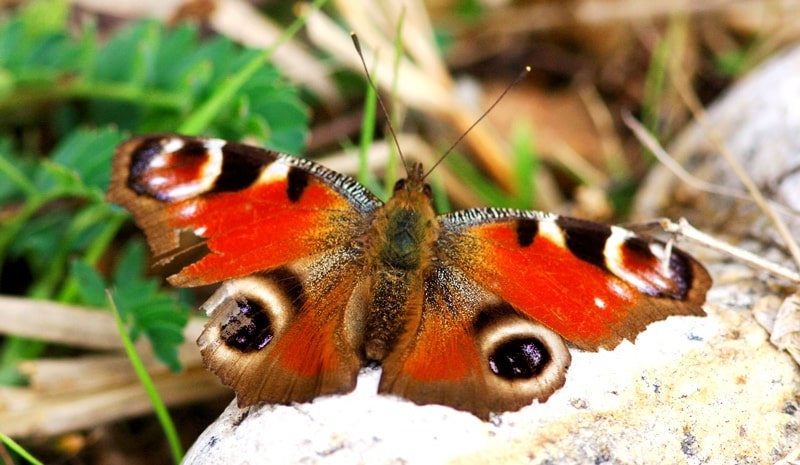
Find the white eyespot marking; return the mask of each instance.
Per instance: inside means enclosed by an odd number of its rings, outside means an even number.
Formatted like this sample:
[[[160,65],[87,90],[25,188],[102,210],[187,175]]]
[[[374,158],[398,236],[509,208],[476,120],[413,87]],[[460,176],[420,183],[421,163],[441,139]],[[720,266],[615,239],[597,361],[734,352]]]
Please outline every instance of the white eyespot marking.
[[[257,301],[267,313],[276,336],[284,332],[288,324],[294,305],[290,298],[274,280],[267,278],[251,276],[225,282],[201,307],[209,317],[213,318],[215,322],[219,321],[216,314],[218,310],[224,308],[226,302],[235,301],[238,297],[243,297]]]
[[[164,153],[173,153],[178,151],[183,148],[185,144],[183,139],[178,138],[172,138],[168,139],[162,144]]]
[[[222,172],[223,158],[222,148],[227,142],[220,139],[207,139],[204,144],[207,150],[209,156],[208,159],[202,168],[202,178],[208,180],[209,184],[213,185],[213,184]]]
[[[155,187],[159,187],[164,185],[168,183],[168,179],[166,177],[160,176],[153,176],[155,177],[151,177],[148,181],[148,184]]]
[[[283,181],[287,179],[290,168],[290,166],[278,160],[269,164],[261,173],[258,180],[258,183],[267,184]]]
[[[165,177],[153,177],[149,182],[154,186],[172,186],[165,193],[170,201],[182,201],[200,195],[213,189],[217,179],[222,171],[223,160],[222,147],[227,143],[220,139],[210,139],[203,141],[203,145],[206,150],[206,159],[197,159],[187,156],[188,160],[180,160],[179,151],[185,147],[185,142],[180,139],[170,139],[163,144],[164,154],[153,158],[150,168],[159,167],[168,168],[170,163],[185,163],[189,164],[196,163],[198,168],[197,177],[179,181]]]
[[[631,232],[616,226],[611,226],[611,235],[607,238],[603,252],[607,267],[617,274],[617,269],[623,269],[624,258],[622,254],[623,247],[627,239],[634,236]],[[622,277],[627,280],[628,279],[618,274],[618,276]]]
[[[565,238],[562,229],[556,224],[555,220],[551,221],[544,220],[539,222],[538,229],[538,236],[543,237],[552,242],[559,247],[566,248]]]
[[[570,363],[571,357],[561,337],[545,327],[532,321],[513,316],[499,318],[480,331],[476,338],[481,356],[488,363],[482,364],[484,377],[494,393],[506,398],[515,398],[523,404],[536,399],[543,401],[564,384],[566,371]],[[534,341],[536,349],[542,349],[540,364],[528,367],[520,366],[534,371],[528,376],[516,376],[521,373],[498,372],[492,361],[496,356],[503,358],[505,354],[497,352],[503,350],[504,345],[517,343],[517,350],[519,354],[527,353],[527,346]]]
[[[147,166],[150,169],[159,169],[168,166],[166,155],[163,153],[159,155],[152,157],[149,162]]]
[[[662,244],[653,242],[649,244],[650,251],[661,261],[665,260],[665,255],[666,251]]]
[[[606,307],[606,302],[600,298],[599,297],[595,297],[594,302],[595,306],[600,309],[605,309]]]
[[[205,232],[207,231],[207,227],[203,226],[204,227],[199,227],[194,230],[194,234],[198,236],[204,236]]]
[[[612,233],[605,243],[604,254],[608,269],[614,274],[643,293],[650,295],[655,295],[666,289],[670,289],[671,276],[663,274],[661,265],[665,252],[664,248],[659,242],[648,242],[648,249],[657,261],[651,266],[642,266],[637,269],[632,269],[626,266],[625,253],[635,253],[630,247],[626,248],[626,241],[636,235],[621,228],[612,226]]]
[[[213,187],[213,183],[200,182],[204,178],[202,178],[196,182],[189,182],[175,186],[168,191],[168,197],[170,201],[180,201],[188,199],[206,192],[211,187]]]
[[[220,139],[208,139],[204,141],[205,147],[213,159],[221,161],[222,157],[222,149],[227,143],[227,141]]]

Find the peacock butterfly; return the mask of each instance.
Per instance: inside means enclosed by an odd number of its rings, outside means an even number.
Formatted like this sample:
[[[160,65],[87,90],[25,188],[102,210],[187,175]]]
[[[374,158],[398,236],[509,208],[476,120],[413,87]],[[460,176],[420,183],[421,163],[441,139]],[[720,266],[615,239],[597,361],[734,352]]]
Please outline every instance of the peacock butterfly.
[[[419,404],[443,404],[487,419],[490,413],[519,409],[535,400],[544,401],[564,384],[571,357],[564,340],[583,350],[611,349],[624,339],[632,340],[650,323],[674,315],[705,315],[701,307],[712,281],[705,269],[687,253],[621,228],[542,212],[494,208],[465,210],[436,216],[421,165],[410,166],[407,178],[396,183],[392,197],[385,204],[354,180],[308,160],[225,140],[167,135],[150,135],[127,140],[116,149],[108,199],[130,210],[156,255],[171,258],[181,253],[180,235],[186,231],[202,239],[205,253],[168,279],[175,286],[197,286],[225,282],[201,307],[212,317],[198,341],[206,367],[236,391],[239,405],[302,402],[324,395],[349,392],[355,387],[358,370],[367,363],[379,362],[383,369],[378,391],[403,397]]]

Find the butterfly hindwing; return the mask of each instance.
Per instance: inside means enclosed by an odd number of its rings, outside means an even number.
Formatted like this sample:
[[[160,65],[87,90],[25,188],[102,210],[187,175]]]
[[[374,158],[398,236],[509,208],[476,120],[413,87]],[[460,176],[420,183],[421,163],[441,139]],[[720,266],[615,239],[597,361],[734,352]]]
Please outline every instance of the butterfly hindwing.
[[[543,401],[563,385],[571,357],[561,338],[550,330],[522,315],[510,305],[478,286],[458,270],[447,266],[435,266],[426,276],[420,321],[415,331],[399,342],[395,350],[383,363],[380,391],[399,395],[420,404],[442,404],[470,412],[485,419],[493,412],[516,410],[536,399]]]
[[[212,318],[198,340],[205,365],[236,391],[239,405],[244,406],[262,402],[281,403],[308,401],[320,395],[349,392],[355,387],[357,373],[363,362],[359,349],[360,331],[352,322],[361,320],[361,308],[354,304],[365,291],[364,286],[355,281],[357,261],[344,256],[343,251],[310,263],[299,263],[272,271],[226,282],[203,306]]]

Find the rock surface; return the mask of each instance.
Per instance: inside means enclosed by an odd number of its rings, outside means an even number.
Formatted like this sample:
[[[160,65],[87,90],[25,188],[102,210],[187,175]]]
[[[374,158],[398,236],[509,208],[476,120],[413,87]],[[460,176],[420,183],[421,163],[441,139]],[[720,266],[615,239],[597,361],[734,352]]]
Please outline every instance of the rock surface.
[[[575,350],[566,385],[546,402],[494,417],[492,422],[483,422],[469,414],[441,406],[418,406],[397,398],[376,394],[379,370],[362,371],[357,390],[348,395],[322,398],[308,404],[239,409],[233,402],[216,422],[201,435],[185,459],[186,464],[293,463],[435,464],[440,463],[548,463],[571,464],[594,463],[773,463],[787,454],[800,440],[800,424],[795,393],[800,377],[791,357],[770,345],[767,334],[745,310],[755,303],[754,293],[739,294],[740,283],[716,286],[710,294],[706,317],[673,317],[650,326],[633,344],[625,342],[612,352],[586,353]]]
[[[678,178],[663,164],[654,168],[638,193],[634,213],[640,220],[663,216],[674,218],[685,216],[697,227],[739,238],[749,236],[774,241],[777,237],[771,224],[750,198],[728,161],[720,155],[720,148],[709,135],[710,130],[740,164],[766,198],[772,200],[777,214],[787,223],[796,241],[800,239],[800,118],[800,46],[795,46],[774,57],[747,75],[707,109],[707,126],[693,122],[678,135],[668,149],[669,154],[696,178],[729,191],[738,191],[742,197],[714,194],[694,188]]]

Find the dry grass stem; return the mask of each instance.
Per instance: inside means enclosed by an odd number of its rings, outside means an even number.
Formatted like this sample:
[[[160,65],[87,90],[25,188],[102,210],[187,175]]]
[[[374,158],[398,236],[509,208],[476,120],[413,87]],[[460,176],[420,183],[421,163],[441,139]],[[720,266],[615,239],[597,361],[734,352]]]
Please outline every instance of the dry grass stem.
[[[120,352],[122,345],[113,317],[109,312],[28,299],[0,296],[0,333],[18,336],[87,349],[112,350],[116,352],[65,359],[42,359],[21,363],[20,370],[30,377],[30,386],[23,388],[0,388],[0,421],[5,433],[13,436],[50,435],[97,425],[102,423],[148,412],[152,407],[126,356]],[[173,374],[162,364],[156,361],[148,342],[142,340],[136,345],[138,351],[168,405],[176,405],[217,397],[226,391],[213,376],[201,368],[202,362],[194,341],[202,330],[205,320],[193,317],[184,330],[185,341],[179,349],[179,357],[185,368],[182,374]]]
[[[595,86],[588,83],[578,83],[577,92],[599,136],[600,150],[606,170],[612,177],[623,179],[631,176],[628,164],[624,157],[624,150],[610,110],[599,94]]]
[[[694,116],[697,122],[703,129],[709,139],[725,159],[754,201],[771,222],[784,242],[792,257],[796,267],[800,268],[800,247],[792,235],[784,221],[779,217],[736,157],[727,148],[722,138],[709,122],[705,112],[695,94],[687,82],[684,74],[678,70],[671,68],[669,72],[669,76],[678,93]]]
[[[374,78],[377,86],[385,90],[396,89],[396,97],[403,103],[417,110],[444,119],[453,127],[456,134],[464,133],[480,116],[455,98],[453,81],[449,74],[441,72],[445,67],[440,58],[433,60],[432,56],[438,56],[432,32],[427,21],[408,22],[403,24],[402,37],[417,37],[417,40],[403,40],[411,44],[413,51],[401,57],[397,74],[398,84],[394,87],[395,72],[392,39],[398,25],[370,16],[382,11],[372,1],[349,2],[341,12],[348,26],[352,28],[364,45],[364,55],[369,68],[376,62]],[[506,149],[497,133],[491,129],[489,123],[483,122],[471,131],[465,139],[474,151],[474,155],[493,179],[506,189],[511,189],[510,165]],[[333,21],[321,12],[312,12],[308,19],[308,30],[310,38],[317,46],[331,54],[344,65],[355,72],[361,72],[361,64],[346,32]],[[425,11],[422,6],[414,5],[406,4],[408,12]],[[412,57],[423,57],[423,61],[412,60]]]
[[[0,296],[0,334],[6,334],[84,348],[93,349],[119,349],[123,347],[116,329],[113,317],[109,312],[59,304],[53,302],[6,296]],[[36,319],[30,316],[37,315]]]
[[[76,393],[72,392],[39,394],[12,388],[0,388],[0,425],[3,425],[3,432],[12,437],[51,436],[72,431],[94,427],[101,424],[150,412],[153,408],[142,386],[137,382],[95,391]],[[216,377],[203,369],[184,370],[180,375],[166,374],[154,376],[154,381],[159,394],[168,406],[173,406],[206,400],[218,397],[229,391],[218,383]]]
[[[652,0],[647,2],[622,0],[588,0],[583,2],[545,3],[528,3],[512,8],[503,8],[489,12],[485,18],[486,34],[500,34],[505,35],[523,32],[542,31],[572,27],[576,25],[587,26],[603,26],[621,23],[639,23],[679,15],[694,15],[708,13],[720,14],[725,13],[738,15],[747,22],[750,32],[759,31],[765,18],[773,15],[777,17],[800,12],[800,3],[796,0],[741,0],[734,2],[727,0]]]
[[[562,165],[566,170],[574,175],[584,184],[597,187],[604,188],[610,184],[609,177],[604,171],[597,168],[593,165],[587,159],[577,152],[564,140],[554,140],[553,157],[553,161]]]
[[[331,71],[324,63],[317,58],[299,40],[289,39],[273,52],[271,62],[283,72],[290,81],[304,86],[319,99],[322,104],[329,109],[340,108],[343,104],[340,92],[330,77]],[[266,17],[251,4],[242,0],[218,0],[214,11],[209,20],[210,25],[219,33],[250,47],[261,49],[265,49],[273,45],[284,32],[282,27]]]
[[[111,2],[104,0],[70,0],[70,3],[81,8],[94,12],[124,18],[134,18],[151,17],[166,20],[184,4],[186,0],[118,0]]]

